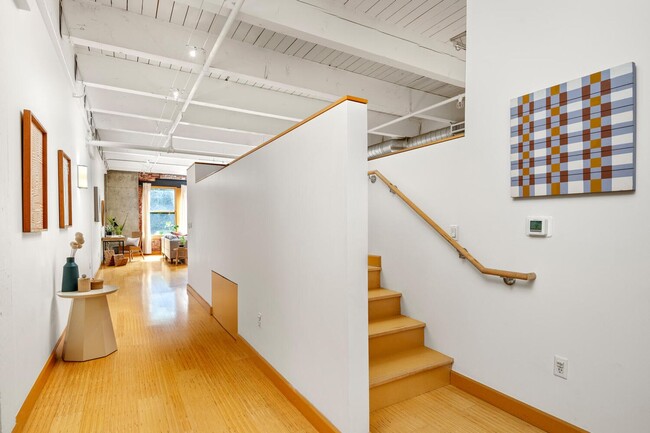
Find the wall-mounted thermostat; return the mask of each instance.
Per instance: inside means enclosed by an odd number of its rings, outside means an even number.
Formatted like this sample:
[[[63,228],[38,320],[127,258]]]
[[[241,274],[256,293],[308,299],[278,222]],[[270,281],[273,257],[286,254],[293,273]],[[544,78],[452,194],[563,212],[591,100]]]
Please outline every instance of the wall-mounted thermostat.
[[[552,217],[527,217],[526,228],[526,233],[528,236],[543,237],[552,237]]]

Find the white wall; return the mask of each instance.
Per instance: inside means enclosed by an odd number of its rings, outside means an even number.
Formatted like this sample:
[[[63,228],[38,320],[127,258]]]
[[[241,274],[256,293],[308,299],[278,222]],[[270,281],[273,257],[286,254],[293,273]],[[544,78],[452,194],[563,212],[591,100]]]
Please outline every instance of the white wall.
[[[211,301],[211,271],[216,271],[239,285],[239,333],[304,396],[344,433],[368,432],[367,293],[367,257],[366,106],[358,103],[344,102],[231,166],[195,184],[192,170],[188,173],[189,265],[189,282],[206,300]],[[257,314],[262,312],[262,327],[257,326]]]
[[[40,12],[33,1],[31,13],[15,9],[13,1],[0,2],[0,81],[0,162],[0,184],[3,188],[0,210],[3,232],[0,259],[0,432],[10,432],[14,426],[16,414],[53,349],[67,322],[69,302],[56,297],[55,292],[60,290],[62,268],[70,251],[69,244],[76,231],[84,232],[87,244],[77,254],[76,259],[81,273],[94,274],[100,264],[100,223],[93,223],[93,186],[98,186],[103,197],[103,164],[99,158],[93,159],[86,149],[83,112],[72,95],[71,87],[47,33]],[[23,109],[30,109],[48,131],[48,195],[49,229],[44,233],[22,234],[21,166],[21,114]],[[58,229],[57,149],[62,149],[71,158],[73,166],[73,226],[67,229]],[[76,168],[79,163],[89,166],[89,189],[77,189]]]
[[[588,1],[521,2],[514,0],[488,2],[469,0],[468,9],[467,102],[467,138],[370,162],[370,168],[377,168],[443,226],[460,225],[460,242],[486,266],[538,273],[538,281],[507,287],[499,279],[482,276],[378,182],[369,189],[369,252],[383,255],[383,285],[403,292],[405,312],[427,322],[426,343],[454,357],[454,370],[593,432],[646,432],[650,423],[650,346],[647,342],[650,329],[650,287],[644,271],[650,261],[650,231],[646,228],[650,215],[650,153],[646,150],[650,136],[647,128],[650,68],[649,4],[628,0],[610,4]],[[511,98],[630,61],[637,62],[637,191],[628,193],[512,200],[509,189],[509,104]],[[554,235],[547,239],[528,238],[523,234],[527,215],[548,215],[554,218]],[[558,379],[551,372],[555,353],[569,358],[569,380]]]

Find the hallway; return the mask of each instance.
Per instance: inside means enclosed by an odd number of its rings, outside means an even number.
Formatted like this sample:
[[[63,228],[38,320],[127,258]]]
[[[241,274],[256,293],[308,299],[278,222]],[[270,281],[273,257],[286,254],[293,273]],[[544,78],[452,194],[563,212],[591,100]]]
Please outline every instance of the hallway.
[[[109,301],[119,350],[105,358],[81,363],[58,361],[25,427],[24,433],[72,433],[199,432],[203,433],[276,432],[314,432],[313,427],[255,366],[241,345],[235,342],[186,290],[187,266],[170,265],[160,260],[160,256],[148,256],[145,261],[137,259],[123,267],[102,269],[98,275],[107,283],[121,288]]]
[[[311,425],[254,364],[243,347],[232,339],[187,290],[187,265],[170,265],[156,256],[147,256],[145,260],[137,259],[125,266],[105,268],[98,274],[107,284],[119,286],[119,291],[108,297],[119,350],[107,357],[87,362],[64,362],[59,359],[25,426],[24,433],[181,433],[269,433],[316,432]],[[542,432],[537,429],[451,386],[448,386],[371,413],[371,430],[376,433],[519,432]]]

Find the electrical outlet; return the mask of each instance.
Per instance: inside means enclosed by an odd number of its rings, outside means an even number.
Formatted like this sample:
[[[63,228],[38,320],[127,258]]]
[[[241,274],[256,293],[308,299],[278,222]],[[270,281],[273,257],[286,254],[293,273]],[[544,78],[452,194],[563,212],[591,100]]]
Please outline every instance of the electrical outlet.
[[[262,313],[260,313],[262,312],[258,313],[257,318],[257,325],[260,329],[262,326]]]
[[[458,240],[458,225],[451,225],[450,228],[450,232],[449,230],[450,237],[456,240]]]
[[[568,379],[568,359],[555,355],[554,362],[554,372],[553,370],[554,375],[560,377],[564,379]]]

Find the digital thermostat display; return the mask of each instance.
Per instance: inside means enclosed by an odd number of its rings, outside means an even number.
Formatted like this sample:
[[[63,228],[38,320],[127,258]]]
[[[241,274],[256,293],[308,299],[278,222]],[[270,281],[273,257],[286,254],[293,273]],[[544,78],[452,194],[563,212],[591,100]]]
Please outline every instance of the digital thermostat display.
[[[540,237],[550,237],[552,233],[551,232],[551,225],[552,217],[545,217],[532,216],[527,218],[526,231],[527,236]]]

